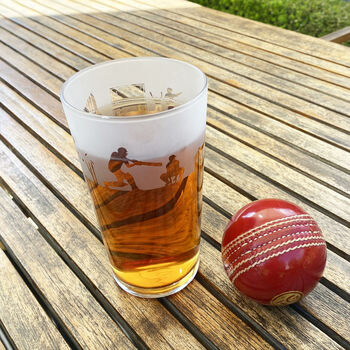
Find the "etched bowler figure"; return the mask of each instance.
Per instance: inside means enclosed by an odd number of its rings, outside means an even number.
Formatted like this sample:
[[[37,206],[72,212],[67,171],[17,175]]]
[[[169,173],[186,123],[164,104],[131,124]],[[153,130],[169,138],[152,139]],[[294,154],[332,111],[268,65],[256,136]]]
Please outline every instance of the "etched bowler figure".
[[[171,155],[169,158],[169,161],[166,166],[166,173],[161,174],[160,179],[165,182],[166,185],[174,184],[179,181],[181,182],[183,177],[184,170],[185,169],[178,164],[180,164],[175,155]]]

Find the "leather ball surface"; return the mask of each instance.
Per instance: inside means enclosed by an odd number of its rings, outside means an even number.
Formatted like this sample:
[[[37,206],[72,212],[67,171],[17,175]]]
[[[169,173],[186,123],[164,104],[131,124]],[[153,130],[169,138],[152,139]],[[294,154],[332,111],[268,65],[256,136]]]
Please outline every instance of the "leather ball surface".
[[[263,304],[281,306],[296,302],[312,291],[321,277],[326,263],[326,244],[319,227],[313,218],[298,206],[283,200],[275,199],[264,199],[250,203],[239,210],[231,219],[226,227],[222,242],[222,259],[226,273],[236,288],[245,295],[258,302]]]

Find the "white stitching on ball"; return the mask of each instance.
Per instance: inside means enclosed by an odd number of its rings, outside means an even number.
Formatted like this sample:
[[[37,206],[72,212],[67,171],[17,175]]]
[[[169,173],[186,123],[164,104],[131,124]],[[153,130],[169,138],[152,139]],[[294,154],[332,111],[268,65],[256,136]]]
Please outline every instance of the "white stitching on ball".
[[[257,246],[252,249],[246,251],[230,263],[232,264],[240,258],[245,255],[257,249],[267,245],[273,242],[289,237],[306,233],[317,234],[321,234],[321,231],[315,230],[310,230],[306,231],[300,231],[284,235],[264,243]],[[244,244],[245,245],[254,241],[259,238],[260,238],[269,234],[270,233],[265,234],[257,237],[251,240]],[[240,247],[230,253],[225,259],[226,262],[234,252],[241,248],[242,247]],[[279,230],[274,230],[276,231],[269,232],[272,233],[277,231]]]
[[[304,248],[314,246],[322,246],[322,245],[326,246],[325,242],[315,243],[317,242],[313,243],[310,243],[297,246],[288,248],[288,249],[278,252],[275,253],[256,262],[242,270],[237,273],[232,280],[232,284],[242,273],[248,272],[247,271],[259,264],[267,261],[268,260],[283,254],[300,248]],[[231,277],[233,273],[232,272],[229,276],[231,279]]]
[[[298,241],[317,240],[323,240],[323,237],[319,236],[311,236],[307,237],[300,237],[290,240],[287,241],[266,249],[260,252],[259,252],[252,256],[243,260],[236,265],[237,266],[232,266],[232,262],[230,265],[230,269],[229,267],[228,272],[230,275],[236,270],[243,264],[253,259],[270,251],[278,248],[282,246],[294,243]]]
[[[256,234],[265,230],[269,230],[273,227],[284,224],[293,222],[298,221],[299,218],[301,221],[311,221],[315,222],[311,225],[317,225],[316,223],[311,217],[303,219],[300,219],[300,218],[301,214],[299,217],[287,217],[283,219],[279,219],[278,223],[275,222],[278,220],[271,221],[252,229],[237,237],[229,243],[227,244],[222,253],[223,255],[227,254],[227,251],[231,249],[233,245],[234,246],[243,240],[247,239]],[[301,224],[295,224],[299,226],[304,225],[300,223]],[[309,224],[303,224],[307,226],[312,226]],[[291,227],[290,225],[286,225],[288,226],[281,228]],[[308,214],[303,214],[303,216],[307,215],[308,217]]]

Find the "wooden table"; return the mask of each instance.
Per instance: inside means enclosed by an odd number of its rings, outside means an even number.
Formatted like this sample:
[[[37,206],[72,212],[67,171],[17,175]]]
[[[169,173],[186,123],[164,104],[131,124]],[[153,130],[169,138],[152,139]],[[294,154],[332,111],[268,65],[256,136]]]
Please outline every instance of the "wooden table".
[[[350,50],[346,47],[204,8],[189,2],[170,0],[27,0],[13,1],[0,0],[0,55],[1,181],[0,198],[0,336],[3,343],[16,349],[171,349],[269,349],[321,349],[350,348],[350,263]],[[186,289],[175,295],[157,300],[147,300],[130,296],[116,286],[101,240],[92,206],[59,98],[59,91],[63,81],[79,70],[97,62],[133,56],[158,56],[172,57],[190,62],[201,69],[210,77],[200,271],[195,279]],[[220,249],[221,236],[229,217],[241,207],[253,200],[268,197],[282,198],[298,204],[317,220],[327,241],[328,259],[324,276],[313,292],[299,303],[281,308],[264,307],[246,299],[234,290],[222,267]]]

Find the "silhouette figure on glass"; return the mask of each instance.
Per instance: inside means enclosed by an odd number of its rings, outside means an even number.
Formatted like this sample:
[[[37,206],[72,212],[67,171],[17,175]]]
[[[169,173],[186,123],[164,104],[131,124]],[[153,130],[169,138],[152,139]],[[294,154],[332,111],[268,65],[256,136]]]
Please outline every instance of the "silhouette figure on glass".
[[[169,161],[166,166],[166,173],[161,174],[160,179],[165,182],[166,185],[169,185],[174,184],[179,181],[182,181],[184,170],[184,168],[179,166],[179,161],[177,160],[175,155],[171,155],[169,158]]]
[[[163,164],[160,162],[145,162],[127,158],[128,153],[126,148],[120,147],[117,152],[112,152],[108,165],[109,170],[113,173],[117,180],[112,182],[104,182],[106,187],[123,187],[129,184],[133,190],[138,189],[138,188],[133,177],[130,173],[122,171],[122,166],[125,165],[128,169],[136,165],[156,166],[160,166]]]
[[[167,88],[167,92],[165,93],[164,97],[168,98],[173,99],[180,95],[182,92],[177,93],[173,93],[173,89],[171,88]]]

